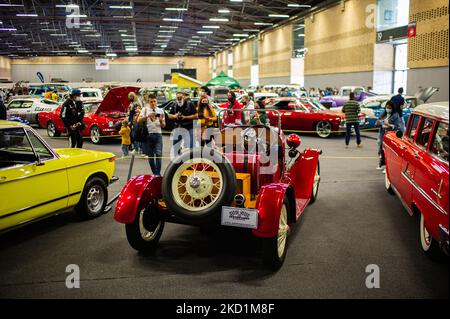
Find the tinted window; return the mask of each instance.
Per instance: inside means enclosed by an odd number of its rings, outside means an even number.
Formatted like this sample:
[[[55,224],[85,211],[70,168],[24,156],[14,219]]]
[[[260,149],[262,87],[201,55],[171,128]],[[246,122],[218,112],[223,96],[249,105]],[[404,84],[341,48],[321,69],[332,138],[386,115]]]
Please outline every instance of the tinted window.
[[[421,130],[420,128],[419,134],[416,140],[417,144],[427,148],[430,138],[432,132],[433,126],[434,121],[430,119],[425,119],[425,121],[422,121]]]
[[[418,124],[419,124],[420,116],[416,115],[414,115],[410,121],[411,125],[409,129],[408,134],[407,136],[413,139],[414,139],[414,135],[415,136]]]
[[[9,109],[14,108],[20,108],[22,102],[20,101],[12,101],[9,105],[8,107]]]
[[[272,108],[279,110],[291,110],[293,109],[290,105],[291,102],[289,101],[280,101],[276,103]]]
[[[443,160],[448,162],[449,158],[449,129],[448,124],[444,123],[439,123],[433,143],[432,150],[434,154],[435,154]]]
[[[38,155],[41,161],[50,159],[54,158],[52,154],[47,148],[36,136],[32,131],[27,131],[29,138],[30,139],[35,151]]]
[[[36,162],[36,158],[25,132],[22,128],[15,128],[11,129],[4,129],[0,130],[0,169],[5,168],[12,167],[17,165],[30,164]]]

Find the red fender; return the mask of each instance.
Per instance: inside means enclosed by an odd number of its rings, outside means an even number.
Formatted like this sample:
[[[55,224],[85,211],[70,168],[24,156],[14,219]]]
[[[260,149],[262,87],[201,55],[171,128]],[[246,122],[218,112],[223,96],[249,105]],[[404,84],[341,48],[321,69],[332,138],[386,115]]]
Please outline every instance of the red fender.
[[[276,183],[278,184],[270,184],[262,187],[257,199],[256,206],[259,212],[258,221],[258,228],[252,231],[254,236],[264,238],[269,238],[274,237],[278,234],[280,213],[286,192],[289,186],[288,184]]]
[[[137,211],[148,204],[153,199],[161,194],[162,176],[144,175],[136,176],[129,180],[122,190],[118,199],[115,211],[114,218],[118,223],[129,224],[134,221]]]
[[[309,200],[311,195],[311,191],[313,186],[315,173],[318,163],[321,152],[320,150],[310,149],[303,151],[297,159],[295,164],[292,166],[287,175],[294,189],[296,199],[300,199]]]

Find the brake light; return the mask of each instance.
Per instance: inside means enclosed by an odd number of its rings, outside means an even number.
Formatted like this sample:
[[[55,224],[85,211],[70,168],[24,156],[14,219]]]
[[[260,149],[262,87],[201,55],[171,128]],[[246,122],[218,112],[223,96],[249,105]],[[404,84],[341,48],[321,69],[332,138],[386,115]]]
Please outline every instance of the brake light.
[[[110,162],[115,162],[116,158],[115,156],[112,157],[107,160]]]

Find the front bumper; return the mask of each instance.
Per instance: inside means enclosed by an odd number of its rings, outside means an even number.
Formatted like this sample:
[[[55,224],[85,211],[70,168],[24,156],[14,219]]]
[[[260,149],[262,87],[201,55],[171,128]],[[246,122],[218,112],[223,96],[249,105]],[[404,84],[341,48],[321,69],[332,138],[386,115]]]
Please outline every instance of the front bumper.
[[[445,228],[441,223],[439,226],[439,245],[442,251],[448,256],[449,254],[449,230]]]

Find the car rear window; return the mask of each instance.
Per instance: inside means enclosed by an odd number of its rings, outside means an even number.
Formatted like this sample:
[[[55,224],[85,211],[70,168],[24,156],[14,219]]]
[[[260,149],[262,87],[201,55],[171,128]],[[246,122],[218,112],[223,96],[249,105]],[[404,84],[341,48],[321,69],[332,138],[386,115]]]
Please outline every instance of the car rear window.
[[[443,160],[447,162],[449,161],[449,127],[448,123],[445,123],[441,122],[438,126],[436,132],[436,134],[433,141],[432,152],[436,155]]]
[[[426,118],[422,123],[420,130],[418,131],[418,135],[416,139],[416,144],[425,147],[423,148],[427,148],[429,143],[433,128],[434,120]]]

